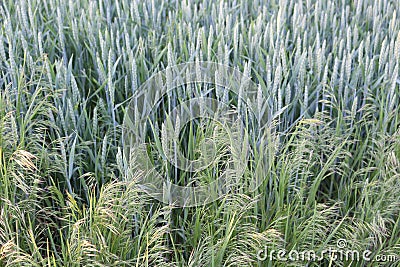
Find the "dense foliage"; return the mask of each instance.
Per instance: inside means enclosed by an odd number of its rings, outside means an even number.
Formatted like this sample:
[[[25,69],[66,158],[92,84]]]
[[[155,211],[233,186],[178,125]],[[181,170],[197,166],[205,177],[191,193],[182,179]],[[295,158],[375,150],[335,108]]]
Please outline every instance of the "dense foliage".
[[[307,261],[282,262],[256,259],[259,249],[313,250],[320,252],[328,247],[335,247],[338,239],[348,240],[347,248],[372,251],[374,255],[400,255],[400,136],[399,87],[400,35],[399,2],[387,0],[326,1],[322,0],[223,1],[103,0],[96,1],[28,0],[2,0],[0,7],[0,266],[269,266],[306,265]],[[136,185],[136,179],[125,179],[127,169],[121,148],[121,128],[129,97],[153,74],[167,66],[196,60],[215,62],[235,67],[251,76],[267,99],[268,110],[274,115],[274,136],[281,141],[270,155],[270,167],[263,185],[254,193],[235,192],[211,204],[193,208],[176,209],[148,198]],[[399,265],[400,258],[395,262],[374,262],[342,260],[333,261],[327,257],[319,262],[309,262],[309,266],[360,266]],[[244,174],[250,177],[254,174],[249,171]]]

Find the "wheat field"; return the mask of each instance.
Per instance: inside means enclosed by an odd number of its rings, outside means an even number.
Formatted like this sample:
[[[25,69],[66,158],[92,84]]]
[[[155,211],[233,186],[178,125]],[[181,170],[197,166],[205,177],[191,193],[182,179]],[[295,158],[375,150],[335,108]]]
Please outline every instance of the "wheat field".
[[[0,8],[0,266],[382,266],[400,266],[400,97],[399,80],[400,42],[400,2],[395,0],[272,0],[236,1],[186,0],[180,1],[96,0],[1,0]],[[251,162],[244,167],[240,177],[250,180],[261,176],[264,182],[252,192],[237,188],[209,204],[179,208],[157,201],[142,191],[138,181],[144,174],[127,163],[121,137],[128,103],[145,82],[157,72],[178,64],[201,61],[216,63],[234,68],[252,79],[264,100],[257,103],[269,115],[267,144],[254,150]],[[194,177],[177,171],[165,162],[159,132],[153,131],[152,136],[155,145],[148,148],[159,157],[155,162],[168,178],[184,184]],[[189,157],[196,158],[196,145],[205,141],[209,133],[188,127],[179,142]],[[337,248],[370,253],[368,258],[332,257],[323,251]],[[323,256],[317,260],[296,257],[281,259],[275,251],[311,251]],[[209,183],[224,166],[217,166],[215,170],[201,172],[198,183]],[[225,154],[223,134],[214,138],[221,141],[221,160]],[[268,164],[261,169],[253,166],[265,158]],[[227,93],[232,105],[242,103]],[[155,123],[164,115],[157,112]]]

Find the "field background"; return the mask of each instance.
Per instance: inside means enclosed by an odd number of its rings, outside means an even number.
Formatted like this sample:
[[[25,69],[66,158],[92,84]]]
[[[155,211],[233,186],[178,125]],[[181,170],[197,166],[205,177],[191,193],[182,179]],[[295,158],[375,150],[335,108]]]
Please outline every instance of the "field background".
[[[400,35],[399,2],[386,0],[330,1],[317,0],[299,1],[153,1],[104,0],[100,1],[22,0],[2,0],[0,7],[0,266],[306,266],[398,266],[400,262],[372,262],[324,259],[318,262],[284,262],[256,259],[259,249],[313,250],[320,252],[329,247],[335,248],[337,239],[347,239],[347,248],[362,251],[368,249],[375,255],[400,255],[400,138],[399,85]],[[121,129],[125,109],[131,96],[151,75],[168,66],[195,60],[215,62],[232,66],[251,76],[267,99],[268,110],[275,114],[275,128],[281,141],[262,186],[255,193],[236,192],[208,205],[194,208],[176,209],[149,199],[138,188],[134,180],[126,181],[127,165],[121,151]]]

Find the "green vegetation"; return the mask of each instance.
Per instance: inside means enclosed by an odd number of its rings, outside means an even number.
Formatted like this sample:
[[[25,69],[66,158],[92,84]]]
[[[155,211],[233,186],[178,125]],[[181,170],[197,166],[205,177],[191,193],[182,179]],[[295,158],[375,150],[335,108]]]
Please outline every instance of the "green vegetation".
[[[50,0],[2,0],[0,7],[0,266],[305,266],[398,266],[400,262],[400,94],[398,77],[400,56],[400,2],[387,0],[328,1],[315,0],[229,1],[222,2],[185,0],[172,2],[127,0],[72,1]],[[268,172],[257,173],[251,167],[243,173],[249,180],[258,174],[266,177],[256,192],[236,191],[210,204],[191,208],[176,208],[157,202],[141,192],[136,180],[143,174],[135,171],[132,179],[126,179],[128,170],[121,143],[122,124],[129,99],[151,75],[168,66],[197,60],[215,62],[235,67],[253,78],[266,98],[267,109],[273,116],[270,140],[279,140],[279,145],[268,147],[254,158],[268,155]],[[373,258],[377,255],[397,255],[397,261],[381,262],[356,261],[325,258],[316,262],[298,261],[259,260],[256,255],[260,249],[313,250],[319,253],[328,248],[335,248],[339,239],[347,240],[346,248],[359,251],[370,250]],[[183,144],[189,156],[195,157],[194,129],[187,129]],[[205,173],[206,182],[214,177]]]

